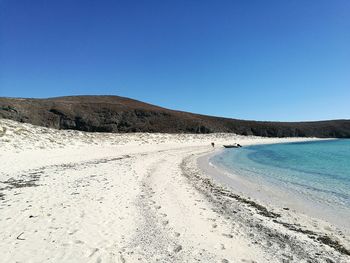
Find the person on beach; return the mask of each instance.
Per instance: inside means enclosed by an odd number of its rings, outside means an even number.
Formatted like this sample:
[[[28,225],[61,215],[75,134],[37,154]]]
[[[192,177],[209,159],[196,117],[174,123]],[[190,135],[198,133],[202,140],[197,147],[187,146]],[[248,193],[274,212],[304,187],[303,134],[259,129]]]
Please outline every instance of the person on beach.
[[[211,144],[214,149],[215,145],[213,141]]]

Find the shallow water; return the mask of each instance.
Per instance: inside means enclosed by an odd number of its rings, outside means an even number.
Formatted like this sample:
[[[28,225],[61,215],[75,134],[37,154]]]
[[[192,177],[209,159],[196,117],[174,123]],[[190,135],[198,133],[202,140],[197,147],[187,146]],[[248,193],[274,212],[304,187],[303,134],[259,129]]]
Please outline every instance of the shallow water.
[[[264,183],[278,187],[280,189],[285,189],[292,193],[316,203],[330,207],[350,215],[350,140],[330,140],[326,141],[320,141],[250,146],[237,149],[227,149],[220,154],[211,158],[212,162],[221,166],[239,176],[254,182]]]

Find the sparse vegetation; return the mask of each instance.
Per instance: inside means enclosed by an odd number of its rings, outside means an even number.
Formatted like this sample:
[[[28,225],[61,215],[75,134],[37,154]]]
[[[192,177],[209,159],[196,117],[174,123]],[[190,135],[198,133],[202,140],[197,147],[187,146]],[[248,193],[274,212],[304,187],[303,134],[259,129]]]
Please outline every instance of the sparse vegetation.
[[[7,128],[5,127],[0,127],[0,137],[2,137],[6,134]]]
[[[13,132],[17,135],[25,134],[28,133],[28,130],[27,130],[23,128],[20,128],[16,130]]]

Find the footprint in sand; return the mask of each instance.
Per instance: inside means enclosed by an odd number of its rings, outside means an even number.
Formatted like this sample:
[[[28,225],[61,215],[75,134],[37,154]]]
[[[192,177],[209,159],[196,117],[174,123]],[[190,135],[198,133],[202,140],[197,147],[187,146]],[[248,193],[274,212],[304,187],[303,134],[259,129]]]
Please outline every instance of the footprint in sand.
[[[231,234],[227,234],[223,233],[222,235],[228,238],[233,238],[233,235]]]
[[[71,235],[75,234],[78,230],[79,229],[75,229],[71,231],[67,234]]]
[[[119,262],[124,263],[126,262],[125,258],[121,255],[119,257]]]
[[[181,251],[182,250],[182,246],[181,245],[177,245],[173,250],[174,253],[177,253]]]

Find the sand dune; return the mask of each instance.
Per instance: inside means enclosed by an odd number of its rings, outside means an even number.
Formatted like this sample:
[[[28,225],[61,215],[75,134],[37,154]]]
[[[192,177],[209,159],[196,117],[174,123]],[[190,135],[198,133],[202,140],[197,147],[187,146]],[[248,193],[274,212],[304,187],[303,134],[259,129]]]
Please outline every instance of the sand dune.
[[[271,139],[256,137],[247,137],[230,134],[193,135],[189,134],[149,134],[145,133],[123,134],[87,133],[76,131],[59,131],[0,119],[0,248],[1,262],[239,262],[350,262],[346,252],[350,239],[338,232],[335,227],[325,222],[272,206],[265,210],[252,200],[241,197],[241,201],[233,193],[207,176],[197,165],[197,157],[214,152],[210,145],[213,140],[219,149],[220,144],[237,142],[243,145],[258,143],[285,142],[293,139]],[[338,242],[329,244],[317,238],[327,235]],[[298,223],[301,231],[292,230]],[[277,219],[273,214],[280,214]]]

